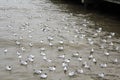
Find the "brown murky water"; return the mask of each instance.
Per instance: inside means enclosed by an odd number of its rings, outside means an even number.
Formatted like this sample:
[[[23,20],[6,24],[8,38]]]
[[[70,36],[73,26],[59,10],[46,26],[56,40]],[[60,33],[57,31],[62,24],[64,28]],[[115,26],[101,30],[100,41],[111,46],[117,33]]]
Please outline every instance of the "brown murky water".
[[[1,80],[41,80],[40,75],[34,75],[33,73],[33,69],[43,69],[43,73],[47,73],[48,75],[47,80],[119,80],[120,78],[120,51],[119,46],[120,48],[119,27],[120,23],[113,17],[106,16],[102,14],[96,13],[91,12],[93,11],[87,11],[78,5],[71,4],[67,4],[63,2],[59,1],[47,0],[0,0],[0,76]],[[62,65],[63,59],[58,58],[59,55],[65,55],[65,59],[70,59],[70,61],[67,73],[65,75],[64,73]],[[21,65],[20,62],[20,56],[22,56],[21,60],[25,61],[27,60],[28,61],[28,56],[31,55],[31,54],[35,56],[34,61],[34,62],[27,62],[28,64],[27,66]],[[77,69],[81,69],[82,68],[84,72],[83,74],[75,73],[75,77],[69,77],[68,74],[69,72],[74,71],[74,73]],[[88,59],[89,55],[90,55],[90,51],[93,47],[95,51],[93,54],[94,58],[98,61],[95,65],[93,61]],[[82,65],[85,61],[90,66],[90,70],[89,70],[82,66]],[[53,71],[49,71],[48,68],[50,66],[54,66],[55,65],[57,70]],[[8,65],[12,66],[12,70],[10,71],[6,71],[5,67]],[[100,73],[105,73],[105,77],[103,78],[99,78],[98,75]],[[101,69],[100,64],[106,64],[104,63],[108,64],[106,68],[102,68]],[[46,54],[47,60],[43,59],[44,55],[39,52],[43,52]],[[110,32],[107,31],[109,31],[117,33],[117,37],[113,35],[112,36]],[[78,52],[78,56],[74,57],[73,58],[73,53],[75,53]],[[58,47],[63,47],[65,48],[61,51],[58,50]],[[110,55],[106,56],[107,55],[103,52],[106,51],[110,53]],[[82,62],[78,61],[78,57],[82,57]],[[104,31],[98,30],[99,27],[103,27]],[[59,41],[63,41],[65,43],[59,43]],[[115,63],[115,59],[119,60]],[[19,52],[22,54],[17,54],[17,52]],[[102,41],[105,39],[107,42]],[[42,48],[46,48],[43,51]],[[5,49],[7,49],[7,52],[5,52]],[[34,45],[31,46],[30,43]],[[52,45],[49,44],[52,43]],[[18,43],[15,42],[17,41]]]

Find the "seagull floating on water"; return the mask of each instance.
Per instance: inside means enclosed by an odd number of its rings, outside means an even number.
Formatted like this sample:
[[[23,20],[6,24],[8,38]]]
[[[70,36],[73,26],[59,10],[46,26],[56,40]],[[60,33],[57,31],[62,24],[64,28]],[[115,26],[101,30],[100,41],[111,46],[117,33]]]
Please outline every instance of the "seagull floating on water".
[[[34,58],[35,58],[35,56],[31,54],[32,55],[30,55],[27,57]]]
[[[9,51],[6,49],[4,49],[4,53],[7,53]]]
[[[22,55],[18,55],[18,59],[22,59]]]
[[[70,63],[70,59],[65,59],[64,62],[69,63]]]
[[[29,43],[29,46],[32,47],[34,45],[31,43]]]
[[[43,47],[39,49],[42,51],[45,51],[45,48]]]
[[[21,49],[24,53],[25,50],[25,47],[21,47]]]
[[[106,62],[105,64],[100,64],[101,69],[102,68],[106,68],[107,66]]]
[[[28,62],[27,64],[27,61],[20,60],[20,64],[26,66],[27,66]]]
[[[79,57],[78,60],[79,61],[81,62],[83,60],[82,57]]]
[[[105,74],[104,73],[100,73],[99,72],[98,77],[103,78],[105,77]]]
[[[48,41],[53,41],[53,37],[49,37],[51,36],[47,37]]]
[[[63,45],[65,43],[63,41],[59,41],[59,44]]]
[[[90,54],[93,54],[94,53],[94,49],[92,48],[90,52]]]
[[[32,62],[34,62],[34,58],[29,57],[28,56],[27,61]]]
[[[40,76],[40,78],[45,79],[48,77],[47,74],[48,73],[42,73]]]
[[[43,56],[46,56],[46,53],[42,52],[39,53]]]
[[[58,58],[65,59],[65,55],[63,54],[64,55],[59,55]]]
[[[40,70],[33,69],[33,73],[39,75],[41,74],[43,70],[42,69]]]
[[[107,55],[107,58],[110,54],[110,53],[106,51],[104,53],[106,57]]]
[[[8,71],[11,71],[12,69],[12,67],[10,66],[6,66],[6,70]]]
[[[83,74],[84,73],[83,69],[78,69],[76,72],[79,74]]]
[[[72,71],[68,73],[69,78],[70,77],[74,77],[76,75],[74,71]]]
[[[17,51],[17,53],[16,53],[18,56],[22,54],[21,53]]]
[[[20,45],[21,43],[18,41],[16,41],[16,45]]]
[[[93,55],[91,54],[88,58],[89,60],[92,59],[93,59]]]
[[[113,61],[113,63],[118,63],[118,59],[116,57]]]
[[[50,41],[49,46],[51,46],[52,48],[53,45]]]
[[[77,53],[73,53],[72,56],[75,57],[79,57],[79,52],[75,52]]]
[[[99,27],[97,31],[96,29],[97,33],[100,33],[102,30],[101,26],[100,29]]]
[[[115,36],[115,33],[113,32],[110,33],[111,36]]]
[[[68,69],[66,65],[63,69],[65,74],[66,74]]]
[[[64,47],[60,46],[62,47],[58,47],[58,51],[63,51],[64,49]]]
[[[55,71],[56,70],[56,66],[52,66],[50,67],[49,68],[50,71]]]

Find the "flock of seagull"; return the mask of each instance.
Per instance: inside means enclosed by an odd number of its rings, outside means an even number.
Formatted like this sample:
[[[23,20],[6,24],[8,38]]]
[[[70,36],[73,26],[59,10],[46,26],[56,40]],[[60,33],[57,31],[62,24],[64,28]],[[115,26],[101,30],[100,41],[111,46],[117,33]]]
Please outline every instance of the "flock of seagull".
[[[81,57],[79,52],[75,52],[74,54],[73,52],[71,58],[66,58],[66,55],[68,54],[61,54],[63,55],[59,54],[57,57],[57,58],[62,60],[62,62],[61,66],[63,69],[64,74],[70,76],[68,77],[73,77],[80,74],[84,74],[85,72],[84,70],[86,69],[92,72],[91,66],[90,66],[89,62],[85,61],[83,61],[83,57],[82,56]],[[109,40],[112,39],[115,35],[115,33],[111,33],[103,39],[101,39],[101,45],[98,47],[102,50],[104,50],[103,54],[107,59],[107,61],[110,55],[110,50],[108,49],[106,49],[110,46],[112,46],[112,49],[117,52],[119,53],[119,46],[115,46],[113,42]],[[33,54],[29,54],[31,55],[27,56],[27,59],[26,60],[22,60],[23,56],[22,58],[22,52],[21,54],[18,50],[16,53],[18,57],[20,65],[23,66],[27,66],[29,62],[30,63],[34,63],[34,60],[36,56]],[[100,33],[102,33],[102,28],[98,28],[93,35],[93,38],[87,38],[85,34],[81,34],[79,37],[79,39],[86,39],[87,43],[90,45],[94,45],[94,41],[93,39],[97,37],[100,37]],[[96,57],[94,56],[95,52],[96,49],[91,47],[91,50],[89,52],[88,61],[91,61],[94,65],[93,67],[98,64],[98,61]],[[79,62],[83,65],[80,66],[81,69],[77,69],[73,71],[69,71],[70,64],[72,64],[71,61],[72,58],[76,58],[78,62]],[[39,78],[45,79],[47,78],[49,73],[42,73],[45,71],[42,69],[33,69],[33,74],[38,75],[41,77]],[[48,59],[47,56],[46,52],[45,54],[46,49],[45,47],[41,47],[40,50],[40,54],[43,58],[43,60],[47,62],[52,63],[53,61],[52,59]],[[62,40],[58,41],[59,45],[57,49],[59,50],[57,51],[63,53],[64,51],[64,43],[66,43]],[[54,38],[50,36],[48,37],[47,38],[48,42],[49,42],[48,46],[52,47],[55,45],[51,42],[54,41]],[[99,67],[102,68],[106,68],[108,67],[108,63],[107,62],[105,63],[100,63]],[[49,66],[48,69],[50,71],[56,71],[57,67],[56,65],[52,66]],[[6,71],[12,71],[14,67],[9,65],[5,65],[7,66],[5,67]],[[103,78],[103,80],[106,74],[104,73],[99,73],[97,75],[99,78]],[[116,58],[112,61],[114,65],[115,64],[118,64],[119,62],[118,63],[118,58]],[[21,44],[22,43],[18,40],[15,41],[15,42],[17,46],[20,46]],[[79,30],[77,29],[75,30],[77,34],[80,34],[80,32],[81,31],[83,31],[82,27],[79,32]],[[25,50],[25,48],[24,47],[20,47],[23,53]],[[4,53],[8,53],[7,47],[5,50],[4,48]],[[44,40],[42,40],[41,39],[40,44],[44,44]],[[31,47],[35,46],[31,43],[29,43],[29,46]],[[20,39],[24,39],[21,37],[20,35]],[[18,36],[16,35],[14,34],[14,36]],[[86,27],[85,23],[84,26]],[[31,37],[33,36],[28,36]],[[31,32],[30,30],[29,32]]]

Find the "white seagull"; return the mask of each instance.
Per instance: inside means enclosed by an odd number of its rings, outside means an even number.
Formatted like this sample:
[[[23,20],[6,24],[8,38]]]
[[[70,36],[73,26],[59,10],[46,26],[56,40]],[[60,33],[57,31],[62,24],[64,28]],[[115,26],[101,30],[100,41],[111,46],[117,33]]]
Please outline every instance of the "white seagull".
[[[50,68],[49,66],[49,71],[55,71],[56,70],[56,66],[51,66]]]
[[[11,71],[12,69],[12,67],[10,66],[6,66],[6,71]]]
[[[43,70],[42,69],[40,70],[33,69],[33,73],[39,75],[41,74]]]
[[[27,66],[28,62],[27,64],[27,61],[20,60],[20,64],[26,66]]]
[[[47,74],[48,73],[42,73],[40,76],[40,78],[45,79],[48,77]]]
[[[6,49],[5,48],[4,53],[7,53],[9,51]]]
[[[68,73],[69,78],[70,77],[74,77],[76,75],[74,71],[72,71]]]
[[[103,78],[105,77],[105,74],[104,73],[100,73],[99,72],[98,77]]]

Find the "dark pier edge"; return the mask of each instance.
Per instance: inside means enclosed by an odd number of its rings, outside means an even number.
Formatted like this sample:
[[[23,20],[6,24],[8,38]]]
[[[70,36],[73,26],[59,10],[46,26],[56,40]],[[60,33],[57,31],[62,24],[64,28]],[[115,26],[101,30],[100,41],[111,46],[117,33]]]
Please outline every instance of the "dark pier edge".
[[[103,2],[103,0],[76,0],[85,6],[84,7],[84,8],[88,8],[90,6],[97,6]]]

